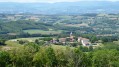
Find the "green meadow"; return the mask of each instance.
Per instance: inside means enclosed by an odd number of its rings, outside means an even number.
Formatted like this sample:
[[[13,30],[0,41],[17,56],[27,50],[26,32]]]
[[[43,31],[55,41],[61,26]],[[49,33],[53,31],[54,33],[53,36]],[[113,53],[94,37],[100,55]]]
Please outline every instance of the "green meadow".
[[[59,34],[63,31],[59,30],[55,31],[50,31],[38,30],[24,30],[25,33],[34,34]]]

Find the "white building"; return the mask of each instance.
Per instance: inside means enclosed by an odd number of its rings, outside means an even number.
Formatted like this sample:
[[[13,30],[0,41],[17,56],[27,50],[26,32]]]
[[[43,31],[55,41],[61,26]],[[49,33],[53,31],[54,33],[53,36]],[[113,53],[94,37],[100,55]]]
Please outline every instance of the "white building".
[[[91,44],[89,40],[90,39],[83,38],[81,41],[81,42],[83,46],[90,46]]]

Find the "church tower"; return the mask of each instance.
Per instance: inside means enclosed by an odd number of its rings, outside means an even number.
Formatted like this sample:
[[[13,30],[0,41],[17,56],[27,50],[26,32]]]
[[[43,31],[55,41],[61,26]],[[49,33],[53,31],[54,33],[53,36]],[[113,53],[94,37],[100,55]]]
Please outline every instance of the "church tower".
[[[74,37],[72,31],[70,34],[70,42],[73,42],[74,41]]]
[[[70,34],[70,38],[73,38],[74,37],[72,31]]]

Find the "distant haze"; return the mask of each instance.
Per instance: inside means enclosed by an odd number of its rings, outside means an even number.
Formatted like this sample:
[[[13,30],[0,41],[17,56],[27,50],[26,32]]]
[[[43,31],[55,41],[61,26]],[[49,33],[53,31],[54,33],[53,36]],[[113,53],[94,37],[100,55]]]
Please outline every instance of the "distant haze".
[[[36,2],[45,2],[49,3],[62,2],[71,2],[84,1],[110,1],[114,2],[119,1],[119,0],[0,0],[0,2],[18,2],[23,3],[27,3],[31,2],[29,3]]]
[[[0,13],[7,13],[11,14],[18,13],[25,13],[40,14],[70,14],[68,15],[75,14],[94,13],[119,13],[119,1],[112,2],[111,0],[105,1],[98,1],[100,0],[94,1],[79,1],[77,0],[78,1],[76,2],[64,2],[50,3],[40,3],[42,2],[34,3],[35,2],[31,3],[20,3],[16,2],[18,3],[14,2],[0,2]],[[53,0],[51,0],[51,2],[55,1]],[[22,1],[22,0],[18,0],[21,1]],[[48,1],[50,0],[45,0]],[[8,0],[10,1],[12,0]],[[65,0],[61,0],[63,1]],[[75,1],[77,1],[75,0],[73,0]],[[24,0],[25,1],[27,0]]]

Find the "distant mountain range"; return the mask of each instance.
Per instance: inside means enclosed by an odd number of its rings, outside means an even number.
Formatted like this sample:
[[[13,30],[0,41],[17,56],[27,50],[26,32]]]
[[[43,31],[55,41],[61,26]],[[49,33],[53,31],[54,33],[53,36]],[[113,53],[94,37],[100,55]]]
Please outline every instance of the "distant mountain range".
[[[0,5],[0,13],[6,13],[10,14],[19,13],[23,13],[30,14],[28,13],[37,14],[70,14],[68,15],[75,14],[90,13],[119,13],[119,2],[102,1],[101,1],[82,1],[78,2],[67,2],[51,3],[21,3],[5,2],[1,2]]]

